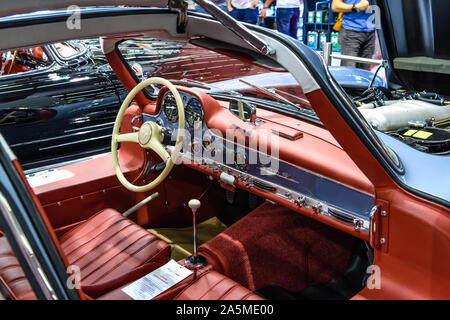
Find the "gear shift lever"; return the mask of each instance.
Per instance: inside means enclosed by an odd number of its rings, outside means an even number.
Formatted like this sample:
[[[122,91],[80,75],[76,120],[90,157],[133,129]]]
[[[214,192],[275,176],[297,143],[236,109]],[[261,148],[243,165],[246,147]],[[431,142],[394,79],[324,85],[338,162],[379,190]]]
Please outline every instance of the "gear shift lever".
[[[206,260],[204,256],[198,255],[197,250],[197,240],[196,219],[196,213],[201,204],[199,200],[193,199],[189,201],[188,206],[191,208],[193,216],[193,225],[194,247],[194,254],[191,256],[187,258],[185,262],[188,267],[195,268],[199,268],[203,267],[206,263]]]

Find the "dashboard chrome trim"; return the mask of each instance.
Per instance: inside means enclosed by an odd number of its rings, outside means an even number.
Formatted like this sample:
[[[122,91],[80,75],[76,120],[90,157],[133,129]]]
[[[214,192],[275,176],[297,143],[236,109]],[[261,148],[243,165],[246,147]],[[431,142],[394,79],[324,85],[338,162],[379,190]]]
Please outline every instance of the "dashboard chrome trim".
[[[360,214],[355,214],[347,210],[338,207],[325,201],[317,199],[313,196],[302,193],[285,187],[280,185],[269,182],[260,177],[249,174],[227,165],[217,163],[210,159],[203,159],[202,167],[203,166],[228,177],[228,181],[233,181],[233,186],[236,186],[236,181],[243,182],[247,189],[255,188],[255,189],[272,194],[294,204],[300,208],[301,207],[312,210],[316,214],[326,216],[333,219],[354,227],[356,231],[369,232],[370,224],[370,217]],[[258,184],[263,181],[267,188],[261,188]],[[186,159],[191,160],[189,155],[183,154],[179,154]],[[372,207],[369,207],[369,214]],[[234,176],[234,180],[230,179]],[[339,214],[340,218],[336,216]]]

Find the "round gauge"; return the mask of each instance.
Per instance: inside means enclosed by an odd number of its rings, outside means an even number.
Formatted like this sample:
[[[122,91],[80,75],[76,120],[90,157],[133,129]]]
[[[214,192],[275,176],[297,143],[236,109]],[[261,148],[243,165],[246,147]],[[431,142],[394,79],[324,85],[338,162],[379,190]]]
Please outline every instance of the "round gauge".
[[[185,114],[186,122],[188,129],[197,129],[201,128],[203,117],[202,105],[201,105],[200,101],[195,98],[192,98],[187,104],[185,110]]]
[[[168,92],[164,95],[162,104],[163,112],[165,116],[169,122],[174,123],[178,121],[178,110],[175,98],[171,92]]]

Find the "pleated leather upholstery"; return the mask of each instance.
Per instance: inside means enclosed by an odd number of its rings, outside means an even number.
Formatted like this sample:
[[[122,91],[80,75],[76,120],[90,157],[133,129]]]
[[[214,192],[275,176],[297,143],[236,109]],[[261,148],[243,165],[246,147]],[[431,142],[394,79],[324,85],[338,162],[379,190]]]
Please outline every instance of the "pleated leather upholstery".
[[[93,216],[85,222],[71,230],[60,238],[61,246],[70,264],[80,267],[81,281],[81,287],[110,284],[114,286],[115,280],[128,274],[138,267],[150,262],[162,265],[167,262],[171,248],[166,243],[114,210],[106,209]]]
[[[217,272],[213,271],[202,274],[199,277],[176,296],[174,300],[262,300],[261,297],[227,277]]]
[[[0,239],[0,285],[11,299],[26,300],[37,299],[22,269],[9,244],[6,237],[2,236]]]

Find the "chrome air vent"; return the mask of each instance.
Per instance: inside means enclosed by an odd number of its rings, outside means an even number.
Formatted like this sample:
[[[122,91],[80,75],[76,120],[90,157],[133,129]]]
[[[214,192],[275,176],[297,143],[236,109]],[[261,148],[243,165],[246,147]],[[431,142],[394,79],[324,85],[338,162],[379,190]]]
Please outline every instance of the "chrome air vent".
[[[338,212],[334,210],[329,208],[328,211],[329,215],[330,215],[338,220],[339,220],[345,223],[353,225],[354,223],[354,218],[345,214],[341,212]]]

